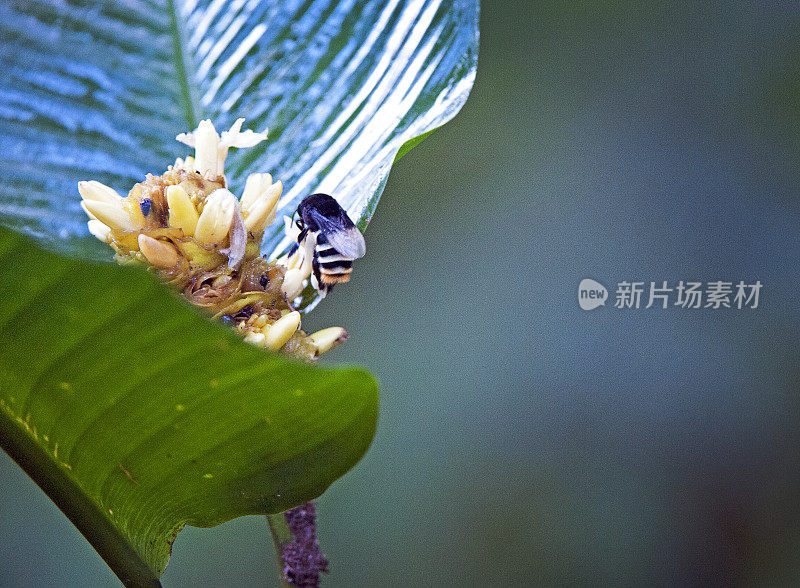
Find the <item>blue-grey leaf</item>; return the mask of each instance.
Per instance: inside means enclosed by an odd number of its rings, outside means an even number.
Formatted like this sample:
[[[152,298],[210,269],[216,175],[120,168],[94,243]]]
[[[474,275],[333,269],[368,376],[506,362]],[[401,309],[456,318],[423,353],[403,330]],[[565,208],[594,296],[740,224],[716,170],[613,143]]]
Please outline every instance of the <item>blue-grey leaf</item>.
[[[13,0],[0,4],[0,179],[0,223],[35,237],[57,251],[108,259],[108,252],[89,239],[75,184],[81,179],[97,179],[124,193],[149,172],[160,173],[187,149],[173,139],[177,133],[191,129],[200,118],[211,118],[220,129],[228,127],[237,117],[246,117],[248,128],[271,130],[268,143],[229,155],[227,170],[234,192],[242,188],[247,173],[264,170],[285,183],[281,209],[289,213],[302,197],[317,190],[334,194],[363,228],[373,213],[398,150],[408,141],[446,122],[461,108],[473,83],[477,57],[478,0],[301,0],[139,0],[81,2]],[[265,238],[265,253],[282,247],[280,216]]]

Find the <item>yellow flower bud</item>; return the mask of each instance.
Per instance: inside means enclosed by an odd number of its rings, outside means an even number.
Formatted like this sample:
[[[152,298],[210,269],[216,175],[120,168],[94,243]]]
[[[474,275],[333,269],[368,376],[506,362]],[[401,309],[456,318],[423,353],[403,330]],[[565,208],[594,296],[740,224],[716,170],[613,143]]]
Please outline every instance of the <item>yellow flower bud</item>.
[[[347,339],[347,333],[342,327],[330,327],[316,332],[309,336],[307,340],[315,346],[317,356],[339,345]]]
[[[141,252],[153,266],[158,267],[167,268],[174,267],[178,262],[178,253],[175,247],[168,242],[160,241],[146,235],[142,234],[138,236],[139,248]]]
[[[276,350],[281,349],[297,330],[300,325],[300,312],[293,311],[286,314],[269,327],[265,334],[265,346],[271,349]]]
[[[185,190],[181,186],[175,185],[171,185],[166,188],[166,194],[169,210],[169,224],[173,227],[179,228],[188,236],[194,236],[199,217],[194,206]]]

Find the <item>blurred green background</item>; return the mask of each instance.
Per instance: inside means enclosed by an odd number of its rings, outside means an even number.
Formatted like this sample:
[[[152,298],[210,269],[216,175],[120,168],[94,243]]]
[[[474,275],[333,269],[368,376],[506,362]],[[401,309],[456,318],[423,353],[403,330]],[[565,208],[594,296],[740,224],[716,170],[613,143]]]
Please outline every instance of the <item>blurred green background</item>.
[[[367,236],[368,256],[357,265],[352,284],[335,290],[303,323],[310,330],[337,323],[347,328],[352,338],[327,361],[366,365],[382,383],[381,422],[372,448],[361,464],[319,499],[320,539],[333,567],[327,586],[497,586],[543,584],[791,584],[800,581],[800,453],[798,263],[800,251],[800,12],[795,3],[557,3],[483,1],[480,58],[475,88],[463,111],[395,166]],[[0,458],[0,585],[18,586],[115,586],[118,581],[75,529],[4,453]],[[164,585],[269,585],[275,573],[265,520],[249,516],[210,530],[186,529],[176,542]],[[764,285],[758,310],[617,309],[579,310],[576,287],[587,276],[613,287],[622,280],[761,281]]]

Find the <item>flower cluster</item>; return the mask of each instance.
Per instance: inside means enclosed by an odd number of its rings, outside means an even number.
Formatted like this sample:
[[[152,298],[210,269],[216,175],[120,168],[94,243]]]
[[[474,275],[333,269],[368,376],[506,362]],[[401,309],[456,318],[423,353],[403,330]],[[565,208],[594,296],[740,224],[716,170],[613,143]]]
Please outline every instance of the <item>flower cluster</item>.
[[[143,182],[135,184],[126,197],[97,181],[79,182],[81,206],[89,217],[88,227],[93,236],[112,246],[119,264],[145,264],[179,290],[186,300],[209,311],[238,330],[248,342],[261,347],[282,351],[310,361],[345,340],[347,336],[343,328],[332,327],[307,336],[300,328],[300,314],[292,306],[311,273],[311,256],[302,248],[271,262],[259,254],[265,228],[274,221],[282,184],[267,173],[255,173],[248,177],[240,199],[228,190],[224,169],[226,156],[230,147],[252,147],[266,139],[266,132],[240,131],[245,119],[238,119],[231,129],[220,135],[209,120],[203,120],[195,131],[178,135],[176,139],[195,149],[195,156],[179,159],[160,176],[149,174]],[[294,237],[295,226],[286,218],[287,234]]]

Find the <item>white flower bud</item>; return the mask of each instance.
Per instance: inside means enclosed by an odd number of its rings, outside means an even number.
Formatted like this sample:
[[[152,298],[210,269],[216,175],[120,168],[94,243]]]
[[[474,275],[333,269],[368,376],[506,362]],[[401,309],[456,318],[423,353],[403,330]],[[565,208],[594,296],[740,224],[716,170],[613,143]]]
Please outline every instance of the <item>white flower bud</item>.
[[[255,236],[262,235],[266,227],[274,220],[276,205],[282,190],[282,183],[279,181],[272,185],[261,194],[257,198],[250,207],[248,212],[245,216],[244,226],[247,231]]]
[[[78,190],[84,200],[88,200],[104,202],[114,204],[121,202],[122,198],[115,190],[97,181],[82,181],[78,183]]]
[[[107,226],[112,230],[118,230],[128,232],[138,231],[142,225],[133,220],[127,211],[123,206],[121,198],[118,203],[111,203],[103,201],[93,200],[83,200],[81,204],[83,208],[89,216],[101,222]]]
[[[205,244],[212,245],[223,241],[231,227],[236,206],[236,198],[230,191],[224,188],[220,188],[211,193],[207,198],[203,211],[198,220],[195,230],[195,239]]]
[[[109,227],[98,220],[92,219],[87,222],[90,233],[99,240],[105,243],[110,243],[111,239],[111,230]]]
[[[264,333],[254,331],[245,336],[244,341],[260,347],[266,347],[266,338]]]
[[[258,198],[258,197],[272,185],[272,178],[271,174],[265,173],[253,173],[248,176],[245,187],[240,200],[243,213],[249,212],[251,206]]]
[[[281,289],[282,292],[289,301],[293,300],[303,291],[303,280],[308,277],[299,269],[288,269],[285,274]]]

